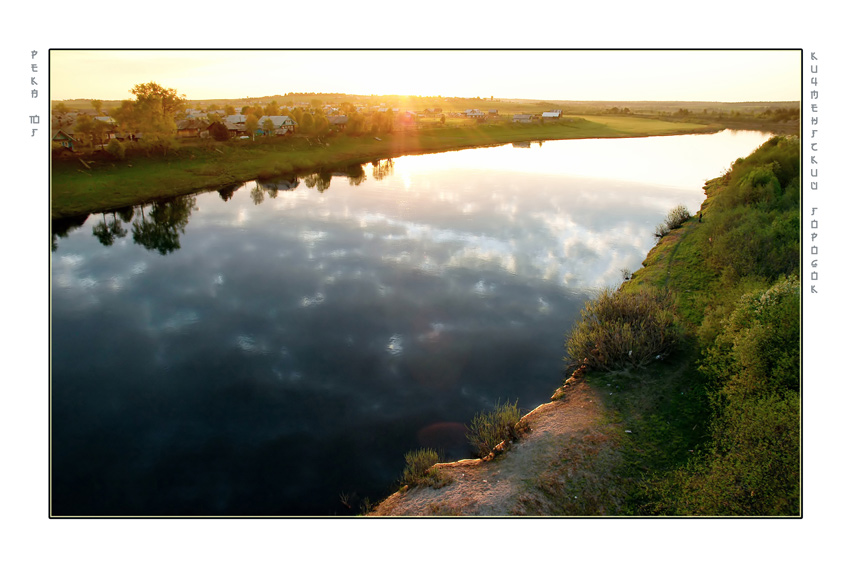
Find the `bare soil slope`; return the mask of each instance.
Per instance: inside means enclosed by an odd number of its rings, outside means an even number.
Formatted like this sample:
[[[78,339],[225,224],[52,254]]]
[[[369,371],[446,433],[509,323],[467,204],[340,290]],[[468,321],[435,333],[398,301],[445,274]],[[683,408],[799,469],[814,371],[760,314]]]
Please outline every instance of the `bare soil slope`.
[[[620,504],[609,492],[607,485],[613,479],[612,470],[618,461],[617,445],[623,432],[622,427],[603,420],[601,398],[586,382],[571,380],[554,396],[560,399],[540,406],[522,418],[530,425],[530,431],[500,453],[481,459],[468,459],[435,466],[450,483],[440,488],[421,486],[402,489],[379,504],[369,516],[495,516],[554,515],[616,515]]]

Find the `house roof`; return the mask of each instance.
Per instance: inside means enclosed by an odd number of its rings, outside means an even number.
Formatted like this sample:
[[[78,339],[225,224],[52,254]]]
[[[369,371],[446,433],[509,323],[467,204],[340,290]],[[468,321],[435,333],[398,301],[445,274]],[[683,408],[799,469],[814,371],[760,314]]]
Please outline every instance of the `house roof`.
[[[348,116],[328,116],[328,120],[331,125],[343,125],[347,124],[348,120]]]
[[[550,112],[544,112],[542,113],[542,117],[546,118],[547,117],[560,117],[561,113],[560,111],[552,111]]]
[[[207,126],[206,122],[201,120],[195,119],[186,119],[180,120],[176,123],[177,130],[194,129],[201,129]]]
[[[58,130],[54,135],[52,139],[57,141],[66,140],[76,141],[74,137],[62,130]]]
[[[284,126],[292,126],[297,125],[295,121],[289,116],[278,115],[273,116],[262,116],[259,120],[259,125],[262,129],[262,125],[265,120],[270,119],[273,123],[276,130]]]

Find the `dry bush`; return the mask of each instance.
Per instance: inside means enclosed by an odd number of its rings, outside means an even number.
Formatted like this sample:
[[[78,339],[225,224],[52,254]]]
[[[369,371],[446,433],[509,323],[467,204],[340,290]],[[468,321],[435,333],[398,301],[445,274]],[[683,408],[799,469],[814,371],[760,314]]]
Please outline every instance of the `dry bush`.
[[[661,238],[668,234],[669,232],[682,226],[691,216],[687,208],[683,205],[679,205],[669,211],[665,220],[665,221],[657,226],[654,234],[657,238]]]
[[[567,361],[572,364],[586,365],[589,369],[614,370],[643,367],[654,360],[662,358],[672,351],[681,334],[672,311],[673,302],[670,293],[651,289],[643,289],[636,292],[619,292],[608,290],[601,292],[597,299],[587,303],[581,313],[581,318],[569,335],[566,342]]]

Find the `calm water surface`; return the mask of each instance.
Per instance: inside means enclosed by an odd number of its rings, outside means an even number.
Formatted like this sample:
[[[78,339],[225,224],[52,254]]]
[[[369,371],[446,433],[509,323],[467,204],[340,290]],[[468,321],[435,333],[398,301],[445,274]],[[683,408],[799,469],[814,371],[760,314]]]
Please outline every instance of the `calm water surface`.
[[[704,198],[701,186],[768,138],[763,133],[724,132],[711,135],[612,140],[554,141],[408,157],[297,178],[247,183],[222,190],[55,224],[52,257],[52,510],[55,515],[342,515],[358,512],[365,497],[374,502],[389,494],[404,465],[404,452],[420,447],[436,447],[452,460],[469,456],[463,425],[499,400],[516,400],[526,412],[546,400],[563,379],[563,339],[593,289],[620,284],[622,268],[634,272],[654,243],[653,229],[673,206],[683,203],[695,212]]]

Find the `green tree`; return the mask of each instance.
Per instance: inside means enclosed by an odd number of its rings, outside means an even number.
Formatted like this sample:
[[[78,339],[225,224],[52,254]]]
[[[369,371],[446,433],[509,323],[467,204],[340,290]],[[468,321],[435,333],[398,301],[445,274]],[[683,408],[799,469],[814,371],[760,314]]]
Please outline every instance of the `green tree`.
[[[92,133],[94,142],[100,144],[102,149],[104,145],[103,143],[105,134],[110,128],[109,124],[101,120],[93,119]]]
[[[270,118],[266,118],[261,125],[262,128],[266,134],[266,135],[271,136],[274,134],[275,127],[273,122]]]
[[[256,131],[259,126],[258,118],[252,114],[249,114],[246,120],[245,125],[246,129],[246,133],[250,135],[253,141]]]
[[[102,100],[94,99],[95,100],[91,100],[91,104],[95,111],[98,116],[101,115],[103,105],[103,101]]]
[[[113,109],[110,114],[118,123],[120,128],[128,133],[134,133],[139,130],[136,118],[135,107],[134,102],[130,100],[123,100],[119,107]]]
[[[241,111],[241,114],[246,116],[253,115],[258,118],[264,115],[263,108],[258,105],[253,105],[249,106],[244,106]]]
[[[300,131],[307,134],[312,134],[314,127],[314,119],[312,114],[305,112],[301,117],[301,121],[298,121]]]
[[[64,125],[69,121],[67,117],[69,110],[64,102],[59,102],[54,104],[52,110],[53,115],[57,117],[56,118],[60,127]]]
[[[90,116],[83,114],[78,117],[75,124],[75,135],[79,141],[86,145],[91,144],[94,133],[95,121]]]
[[[293,108],[289,114],[289,115],[296,123],[300,127],[302,123],[303,115],[303,111],[298,108]]]
[[[123,144],[114,138],[109,141],[106,147],[106,151],[116,159],[119,160],[124,160],[125,156],[125,148]]]
[[[314,117],[313,132],[316,135],[321,135],[326,134],[330,127],[329,120],[325,116],[321,115],[317,115]]]
[[[133,107],[134,117],[145,147],[152,149],[162,150],[164,156],[168,150],[174,147],[176,142],[175,135],[176,130],[175,115],[184,109],[186,100],[185,95],[178,95],[176,90],[163,87],[154,82],[136,85],[131,91],[136,97]]]
[[[212,123],[209,129],[210,133],[214,140],[219,141],[227,141],[229,138],[229,133],[227,127],[220,121],[216,121]]]
[[[166,115],[173,116],[178,112],[185,109],[186,99],[185,95],[179,95],[175,89],[165,88],[154,82],[136,85],[130,92],[136,96],[136,105],[149,106]]]
[[[279,104],[276,100],[272,100],[271,102],[264,107],[264,115],[273,116],[280,115],[280,108]]]
[[[349,119],[345,130],[348,135],[358,136],[364,133],[366,125],[366,119],[361,113],[353,112],[347,115]]]

